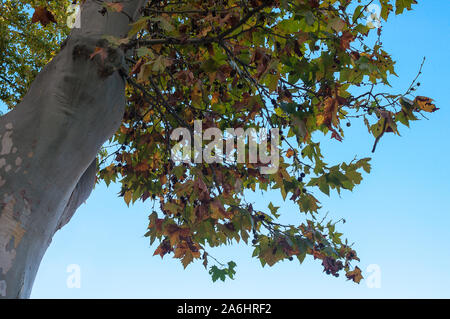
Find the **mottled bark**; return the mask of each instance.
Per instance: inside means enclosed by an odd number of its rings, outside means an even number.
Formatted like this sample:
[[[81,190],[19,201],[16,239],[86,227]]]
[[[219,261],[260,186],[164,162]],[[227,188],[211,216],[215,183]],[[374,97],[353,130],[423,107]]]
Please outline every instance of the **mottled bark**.
[[[120,13],[101,14],[99,4],[89,0],[82,6],[81,29],[74,29],[60,52],[40,73],[21,102],[11,111],[0,118],[0,298],[25,298],[29,297],[40,262],[55,232],[68,222],[76,210],[88,197],[94,184],[95,174],[95,158],[102,144],[113,134],[120,124],[125,106],[124,81],[117,70],[123,65],[123,51],[108,48],[108,57],[102,61],[100,54],[91,59],[90,55],[96,47],[104,45],[101,39],[106,35],[124,37],[130,28],[127,15]],[[124,3],[124,11],[134,18],[146,0],[132,0]]]

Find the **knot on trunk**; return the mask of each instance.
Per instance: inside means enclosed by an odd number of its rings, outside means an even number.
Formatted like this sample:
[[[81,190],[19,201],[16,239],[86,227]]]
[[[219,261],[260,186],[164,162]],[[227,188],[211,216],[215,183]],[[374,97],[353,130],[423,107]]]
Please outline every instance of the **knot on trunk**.
[[[120,48],[112,46],[109,41],[105,39],[96,39],[88,37],[77,37],[70,40],[74,41],[72,54],[73,60],[79,59],[92,60],[95,64],[98,70],[98,74],[101,78],[105,78],[111,75],[125,66],[123,51]]]

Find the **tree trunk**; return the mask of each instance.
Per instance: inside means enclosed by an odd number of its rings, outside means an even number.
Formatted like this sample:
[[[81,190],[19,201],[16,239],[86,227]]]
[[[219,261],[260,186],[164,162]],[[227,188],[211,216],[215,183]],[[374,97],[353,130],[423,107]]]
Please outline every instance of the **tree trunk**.
[[[104,60],[100,54],[90,58],[95,49],[105,45],[101,39],[105,35],[125,37],[129,29],[129,18],[124,13],[99,13],[102,7],[93,1],[89,0],[81,8],[81,29],[74,29],[60,52],[40,73],[21,102],[11,111],[0,118],[0,298],[28,298],[41,260],[56,231],[68,222],[79,205],[85,201],[93,188],[96,170],[95,158],[102,144],[114,134],[120,124],[125,106],[124,81],[117,70],[123,63],[123,53],[118,49],[105,49],[108,55]],[[146,0],[132,0],[124,3],[124,11],[131,17],[135,18]]]

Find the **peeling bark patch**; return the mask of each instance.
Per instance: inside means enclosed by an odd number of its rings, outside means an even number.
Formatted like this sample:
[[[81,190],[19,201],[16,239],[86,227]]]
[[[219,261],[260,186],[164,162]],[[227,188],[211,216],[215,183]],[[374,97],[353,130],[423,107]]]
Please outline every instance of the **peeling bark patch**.
[[[2,149],[0,155],[3,155],[10,154],[13,146],[13,142],[11,138],[12,132],[13,131],[7,131],[4,135],[1,142],[2,146]]]
[[[25,233],[25,229],[23,229],[20,223],[13,218],[13,212],[16,202],[15,198],[11,196],[9,197],[5,194],[6,203],[5,203],[2,211],[0,217],[0,243],[2,243],[0,246],[0,267],[4,276],[10,269],[14,261],[16,254],[15,247],[16,249]],[[14,248],[11,247],[13,242]]]
[[[21,190],[20,194],[23,200],[24,206],[23,210],[20,215],[15,219],[19,220],[21,223],[25,223],[31,213],[31,200],[25,196],[25,190]]]
[[[11,237],[10,240],[5,247],[7,251],[12,251],[10,250],[14,249],[14,241],[15,241],[13,237]]]
[[[13,124],[11,123],[7,123],[5,126],[6,129],[8,130],[12,130],[13,126]]]
[[[15,147],[13,147],[12,152],[14,155],[16,153],[18,149]]]
[[[7,171],[11,170],[11,165],[8,164],[5,168],[5,172],[9,172]]]
[[[17,157],[15,161],[15,165],[18,166],[20,166],[22,163],[22,159],[19,157]]]
[[[27,156],[30,158],[33,157],[34,153],[33,152],[29,152]]]
[[[0,168],[2,168],[5,164],[6,166],[6,162],[5,158],[0,158]]]
[[[0,178],[0,187],[2,187],[6,182],[7,181],[3,179],[1,175]]]

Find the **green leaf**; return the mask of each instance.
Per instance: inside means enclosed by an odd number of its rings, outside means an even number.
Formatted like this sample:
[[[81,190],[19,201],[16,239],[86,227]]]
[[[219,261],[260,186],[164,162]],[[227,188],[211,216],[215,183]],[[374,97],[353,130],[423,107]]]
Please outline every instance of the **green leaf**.
[[[148,17],[142,17],[132,24],[131,25],[130,31],[128,33],[128,38],[130,38],[136,35],[138,32],[146,27],[148,22],[151,19]]]
[[[270,202],[268,206],[269,209],[272,215],[276,218],[278,218],[280,215],[276,213],[280,207],[276,206],[273,206],[272,202]]]
[[[412,4],[417,4],[417,1],[415,0],[396,0],[395,4],[396,8],[396,10],[395,12],[397,15],[403,13],[404,9],[411,10]]]

